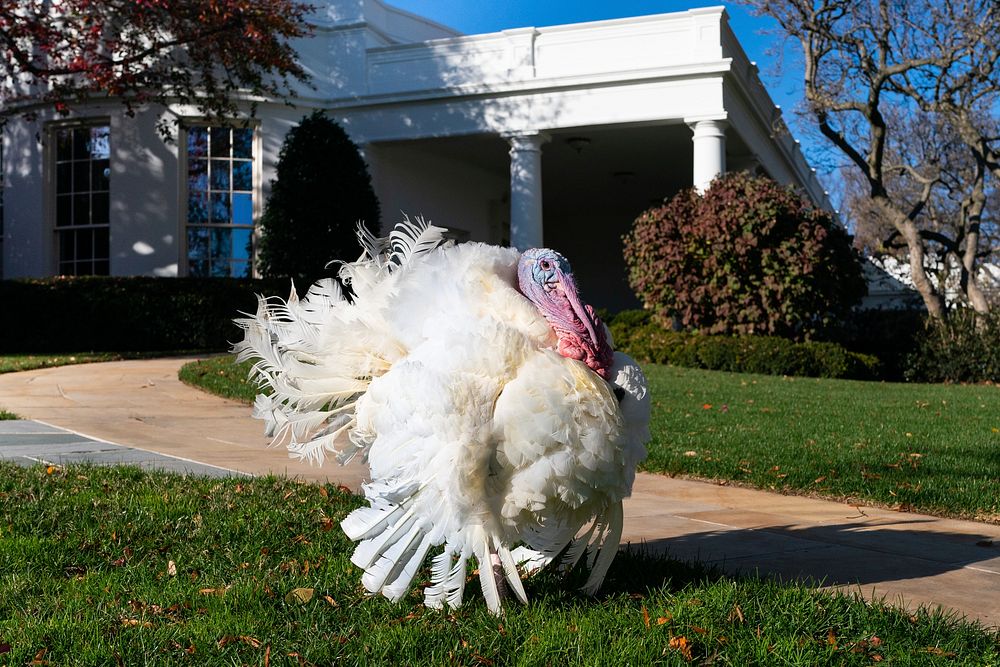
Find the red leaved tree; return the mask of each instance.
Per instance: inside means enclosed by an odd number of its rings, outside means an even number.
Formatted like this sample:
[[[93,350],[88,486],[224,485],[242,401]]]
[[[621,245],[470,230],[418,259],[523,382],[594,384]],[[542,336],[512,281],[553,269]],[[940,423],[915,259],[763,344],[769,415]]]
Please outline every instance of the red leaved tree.
[[[624,239],[624,251],[631,286],[647,308],[665,324],[678,320],[685,329],[714,334],[768,334],[800,339],[810,338],[844,317],[866,291],[857,252],[851,247],[850,238],[826,211],[812,207],[802,196],[765,178],[735,172],[718,177],[702,196],[693,189],[684,190],[662,205],[643,212]]]
[[[163,104],[193,104],[209,118],[233,117],[238,111],[240,98],[252,102],[262,97],[288,99],[292,79],[304,81],[306,76],[298,64],[290,40],[309,34],[305,17],[311,6],[291,0],[21,0],[0,3],[0,122],[13,115],[31,114],[49,106],[64,114],[72,103],[108,98],[121,101],[131,115],[138,106],[152,102]],[[169,133],[169,124],[159,129]]]

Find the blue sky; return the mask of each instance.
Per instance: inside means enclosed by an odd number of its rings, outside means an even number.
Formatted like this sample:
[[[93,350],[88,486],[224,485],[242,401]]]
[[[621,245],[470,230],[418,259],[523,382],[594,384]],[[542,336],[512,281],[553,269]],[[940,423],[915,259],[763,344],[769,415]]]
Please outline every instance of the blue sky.
[[[803,132],[792,111],[800,104],[802,97],[801,62],[794,44],[783,42],[774,32],[778,25],[769,18],[753,16],[745,7],[708,0],[579,0],[573,1],[511,0],[386,0],[389,4],[428,18],[467,34],[491,32],[509,28],[532,26],[536,27],[680,11],[691,8],[724,4],[730,17],[730,24],[750,59],[758,64],[763,82],[775,103],[783,109],[786,121],[802,144],[811,163],[822,173],[811,138]],[[821,179],[829,187],[831,178]]]

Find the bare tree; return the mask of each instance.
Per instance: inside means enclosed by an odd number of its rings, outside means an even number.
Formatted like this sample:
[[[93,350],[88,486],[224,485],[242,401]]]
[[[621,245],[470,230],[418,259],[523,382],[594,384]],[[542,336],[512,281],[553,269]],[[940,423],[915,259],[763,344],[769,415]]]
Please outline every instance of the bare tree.
[[[946,316],[944,296],[927,274],[928,253],[960,258],[961,285],[970,305],[983,314],[990,309],[977,283],[977,263],[982,255],[982,221],[991,186],[990,178],[1000,178],[1000,133],[992,134],[999,105],[997,77],[1000,45],[1000,8],[994,0],[747,0],[758,12],[774,17],[786,33],[801,44],[804,62],[804,80],[808,112],[822,133],[848,160],[859,184],[867,195],[866,207],[875,218],[891,227],[887,241],[905,246],[911,278],[930,315],[941,320]],[[927,134],[920,150],[914,150],[915,131]],[[961,146],[939,143],[945,137]]]
[[[887,189],[896,200],[908,202],[919,201],[928,182],[933,184],[931,195],[914,221],[927,249],[924,259],[929,278],[938,293],[958,293],[963,303],[982,313],[988,312],[990,306],[980,283],[984,271],[972,274],[977,265],[992,257],[999,241],[996,215],[1000,209],[1000,192],[994,187],[989,187],[982,161],[965,145],[951,124],[943,122],[941,114],[900,113],[890,110],[886,115],[890,125],[898,130],[889,137],[885,156]],[[888,255],[905,262],[908,249],[891,221],[883,218],[871,199],[867,182],[857,170],[849,165],[841,170],[842,196],[841,209],[854,223],[855,243],[867,253],[876,257]]]

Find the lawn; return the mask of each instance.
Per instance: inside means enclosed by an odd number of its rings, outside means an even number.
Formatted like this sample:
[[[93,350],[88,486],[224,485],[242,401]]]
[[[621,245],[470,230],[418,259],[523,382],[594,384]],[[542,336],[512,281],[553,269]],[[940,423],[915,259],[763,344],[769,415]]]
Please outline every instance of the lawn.
[[[723,577],[705,570],[639,555],[620,554],[599,597],[582,598],[571,584],[552,574],[528,580],[529,606],[512,605],[502,620],[488,615],[475,583],[469,585],[466,606],[446,613],[425,609],[415,593],[397,604],[362,594],[358,570],[349,563],[350,545],[336,524],[360,499],[337,488],[270,478],[216,480],[117,468],[23,468],[0,463],[0,663],[14,665],[157,665],[456,664],[468,665],[623,664],[893,664],[1000,665],[1000,637],[977,626],[922,612],[910,614],[844,597],[748,578]]]
[[[651,365],[646,368],[654,404],[649,458],[643,466],[647,471],[725,481],[778,491],[847,499],[914,511],[1000,523],[1000,387],[983,385],[964,386],[884,383],[748,375]],[[239,400],[252,401],[257,388],[247,380],[248,365],[234,366],[232,357],[219,357],[185,366],[180,373],[184,381]]]
[[[23,371],[66,365],[121,360],[129,356],[117,353],[91,353],[41,354],[13,355],[0,355],[0,373]]]

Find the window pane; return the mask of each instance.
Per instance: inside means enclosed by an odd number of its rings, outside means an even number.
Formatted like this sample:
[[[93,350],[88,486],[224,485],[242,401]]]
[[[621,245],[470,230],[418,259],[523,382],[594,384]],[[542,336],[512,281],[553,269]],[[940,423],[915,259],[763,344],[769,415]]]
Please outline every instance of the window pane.
[[[110,255],[109,248],[109,228],[107,227],[93,229],[94,237],[94,255],[95,259],[108,259]]]
[[[85,225],[90,224],[90,194],[76,194],[72,196],[73,198],[73,216],[72,225]]]
[[[189,267],[189,275],[196,277],[208,277],[208,260],[199,260],[190,262]]]
[[[248,262],[235,261],[230,264],[230,276],[238,278],[248,278],[252,277],[250,271],[250,263]]]
[[[109,179],[110,173],[109,160],[105,159],[101,160],[96,160],[91,163],[91,188],[95,191],[105,191],[109,190]]]
[[[73,152],[73,131],[70,129],[61,129],[56,132],[56,157],[57,161],[72,160]]]
[[[63,227],[72,225],[72,197],[69,195],[56,196],[56,227]]]
[[[229,265],[228,261],[215,262],[213,259],[211,266],[211,277],[229,277]]]
[[[72,171],[73,167],[72,163],[67,162],[57,164],[56,169],[56,193],[68,193],[72,191]]]
[[[232,245],[231,258],[246,260],[252,256],[252,229],[232,229]]]
[[[214,127],[210,129],[210,151],[211,157],[230,157],[230,129],[225,127]]]
[[[238,128],[233,130],[233,157],[240,158],[252,158],[253,132],[253,128]]]
[[[232,174],[233,190],[242,191],[252,191],[253,184],[252,173],[252,162],[248,160],[233,161]]]
[[[93,261],[81,261],[76,263],[74,274],[77,275],[93,275]]]
[[[231,230],[224,228],[211,228],[211,258],[214,266],[217,263],[227,263],[230,257],[231,247]],[[213,267],[213,275],[216,274]]]
[[[90,127],[90,134],[88,146],[89,150],[89,157],[96,160],[107,159],[110,157],[110,145],[109,141],[110,133],[110,128],[107,126]]]
[[[86,161],[78,161],[73,163],[73,191],[78,193],[85,192],[90,190],[90,162]]]
[[[187,253],[189,260],[192,260],[192,267],[194,261],[208,258],[208,247],[209,237],[207,228],[189,228],[187,232],[187,237],[188,249]]]
[[[238,225],[246,225],[248,226],[253,224],[253,211],[252,196],[248,193],[237,193],[232,195],[232,223]]]
[[[211,189],[221,191],[229,191],[230,187],[230,160],[223,160],[213,159],[211,162]]]
[[[207,128],[201,127],[194,127],[189,129],[188,134],[188,143],[187,150],[189,159],[196,158],[205,158],[208,154],[208,132]]]
[[[73,154],[73,159],[84,160],[90,157],[90,128],[76,128],[72,130]]]
[[[230,223],[230,202],[228,193],[211,193],[211,222],[216,223]]]
[[[208,195],[204,192],[190,192],[188,198],[188,222],[194,224],[203,224],[208,222]]]
[[[77,260],[89,260],[93,259],[93,230],[88,229],[75,230],[76,240],[76,256]]]
[[[188,185],[189,191],[204,191],[208,189],[207,168],[207,160],[198,159],[196,160],[190,160],[188,167]]]
[[[74,242],[74,235],[70,232],[60,232],[58,237],[59,239],[59,248],[60,272],[62,272],[63,263],[72,261],[75,255]]]
[[[91,217],[90,224],[96,224],[105,225],[109,224],[109,195],[106,193],[94,193],[91,197]]]
[[[93,275],[109,275],[109,260],[99,260],[94,262],[93,269]]]

